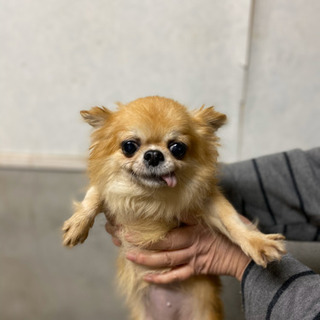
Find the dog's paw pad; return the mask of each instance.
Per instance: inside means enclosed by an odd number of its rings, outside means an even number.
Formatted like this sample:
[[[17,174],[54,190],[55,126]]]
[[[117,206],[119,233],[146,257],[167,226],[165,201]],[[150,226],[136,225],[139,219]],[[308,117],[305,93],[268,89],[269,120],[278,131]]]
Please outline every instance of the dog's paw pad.
[[[286,253],[284,240],[284,236],[280,234],[270,234],[268,235],[263,235],[263,237],[255,238],[251,240],[251,244],[253,251],[249,254],[255,263],[265,268],[269,262],[280,260],[282,256]]]
[[[92,226],[92,222],[85,218],[81,219],[75,219],[71,217],[70,219],[65,222],[62,228],[63,236],[63,245],[68,247],[72,247],[80,243],[83,243],[86,239],[88,235],[89,231]]]

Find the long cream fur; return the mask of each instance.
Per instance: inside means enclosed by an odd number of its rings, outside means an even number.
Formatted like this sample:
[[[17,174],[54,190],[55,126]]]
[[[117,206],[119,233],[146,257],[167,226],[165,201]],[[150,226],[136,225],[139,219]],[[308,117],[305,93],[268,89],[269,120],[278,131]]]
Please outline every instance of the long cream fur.
[[[135,246],[142,247],[163,238],[172,229],[179,226],[182,216],[191,216],[208,225],[213,230],[217,230],[239,245],[256,263],[265,267],[268,262],[279,259],[284,251],[283,238],[280,234],[264,235],[254,228],[250,228],[241,221],[233,208],[218,189],[216,180],[218,139],[215,132],[226,120],[225,115],[218,113],[212,108],[203,108],[189,113],[185,107],[173,100],[159,97],[148,97],[133,101],[127,105],[119,105],[118,111],[112,112],[105,108],[94,107],[89,111],[81,111],[83,117],[93,128],[91,150],[88,166],[90,181],[90,186],[84,200],[76,206],[75,214],[63,225],[64,245],[73,246],[85,240],[97,214],[104,212],[112,221],[122,226],[122,246],[120,250],[118,267],[119,285],[126,296],[132,319],[144,320],[146,316],[145,303],[150,285],[142,280],[143,276],[151,270],[136,265],[125,259],[125,253],[133,246],[126,241],[125,234],[129,231],[135,234]],[[187,294],[191,299],[190,320],[222,319],[222,308],[219,296],[219,281],[217,277],[196,276],[177,285],[178,289]],[[163,153],[168,168],[173,169],[177,182],[173,189],[156,181],[153,186],[146,185],[141,178],[147,172],[143,160],[143,153],[150,149],[157,149]],[[181,141],[188,146],[186,156],[180,160],[174,158],[168,149],[168,143],[173,140]],[[135,155],[129,158],[124,155],[121,149],[121,142],[129,139],[136,139],[140,145]]]

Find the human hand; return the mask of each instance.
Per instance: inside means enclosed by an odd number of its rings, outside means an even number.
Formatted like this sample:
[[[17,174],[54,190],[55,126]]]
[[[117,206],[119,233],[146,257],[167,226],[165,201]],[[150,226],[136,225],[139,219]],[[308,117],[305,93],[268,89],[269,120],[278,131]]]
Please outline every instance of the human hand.
[[[222,234],[211,230],[207,226],[199,224],[191,224],[171,230],[164,239],[143,249],[137,248],[128,252],[126,256],[128,260],[138,264],[153,268],[171,268],[169,272],[148,274],[144,279],[149,282],[161,284],[184,280],[193,275],[208,274],[235,276],[240,282],[244,271],[251,259],[245,255],[241,249]],[[116,234],[116,227],[108,224],[107,230],[112,236],[113,241],[117,246],[122,245]],[[245,218],[241,217],[243,220],[248,222]],[[130,235],[126,238],[130,241]]]
[[[119,247],[122,245],[121,240],[119,238],[118,233],[120,229],[120,227],[116,225],[115,226],[112,222],[108,221],[105,225],[105,228],[107,232],[111,235],[113,244]]]

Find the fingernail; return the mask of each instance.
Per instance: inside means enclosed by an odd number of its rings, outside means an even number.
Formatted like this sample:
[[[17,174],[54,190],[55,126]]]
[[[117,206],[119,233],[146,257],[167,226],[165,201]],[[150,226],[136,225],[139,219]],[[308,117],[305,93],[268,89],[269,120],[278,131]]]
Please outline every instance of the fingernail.
[[[131,233],[127,233],[126,235],[125,233],[125,238],[128,242],[132,242],[134,237],[133,236]]]
[[[134,253],[130,253],[130,252],[126,254],[126,258],[129,260],[134,262],[136,258],[136,255]]]
[[[149,275],[144,276],[144,280],[147,281],[151,282],[153,280],[153,276],[149,274]]]

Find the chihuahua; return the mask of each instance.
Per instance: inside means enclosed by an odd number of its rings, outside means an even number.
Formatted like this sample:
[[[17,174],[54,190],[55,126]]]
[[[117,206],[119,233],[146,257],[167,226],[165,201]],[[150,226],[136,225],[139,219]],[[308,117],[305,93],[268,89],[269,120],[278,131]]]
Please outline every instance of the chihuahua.
[[[95,107],[88,111],[81,111],[82,118],[93,127],[88,168],[90,184],[84,200],[76,205],[75,212],[63,225],[63,244],[70,247],[84,242],[97,214],[104,212],[109,220],[121,226],[121,236],[122,246],[120,250],[118,268],[119,286],[126,296],[132,319],[139,320],[154,319],[215,320],[223,318],[223,310],[219,295],[220,286],[218,276],[194,276],[187,280],[170,285],[156,285],[145,282],[142,277],[153,270],[137,265],[125,258],[126,253],[133,245],[142,248],[165,237],[168,232],[180,225],[183,217],[189,217],[198,221],[223,234],[236,244],[259,265],[265,267],[269,262],[280,259],[285,251],[284,247],[283,236],[279,234],[263,234],[253,227],[243,223],[235,210],[222,194],[217,185],[217,163],[219,140],[216,134],[217,129],[225,123],[226,116],[218,112],[212,107],[190,111],[184,106],[173,100],[156,96],[138,99],[125,105],[119,103],[116,111]],[[180,311],[166,316],[152,313],[148,306],[158,291],[168,299],[173,299],[177,296],[175,308]],[[134,244],[125,240],[128,232],[135,234]]]

